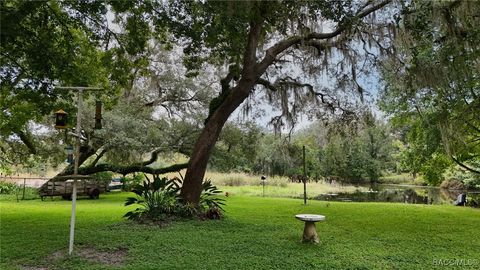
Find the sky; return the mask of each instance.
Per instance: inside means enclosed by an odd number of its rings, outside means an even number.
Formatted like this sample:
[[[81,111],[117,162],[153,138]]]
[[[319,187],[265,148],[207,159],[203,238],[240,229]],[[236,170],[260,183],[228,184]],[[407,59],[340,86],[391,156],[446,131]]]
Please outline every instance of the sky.
[[[254,121],[254,122],[272,132],[274,126],[268,125],[273,116],[281,115],[281,110],[266,103],[262,103],[253,112],[246,116],[244,114],[240,106],[234,113],[233,113],[229,120],[238,122],[247,121]],[[377,96],[381,85],[380,79],[378,73],[372,71],[372,75],[364,77],[359,76],[358,81],[361,86],[368,92],[365,95],[365,104],[367,104],[376,115],[382,117],[383,115],[376,105]],[[298,120],[293,131],[297,131],[306,127],[313,123],[316,119],[312,119],[304,115],[299,115]],[[311,25],[312,29],[316,29],[322,32],[329,32],[333,30],[334,26],[327,21],[315,25]],[[116,32],[120,32],[121,28],[118,24],[114,22],[114,17],[113,13],[109,11],[106,15],[110,29]],[[314,83],[307,81],[315,86],[329,85],[330,78],[323,76]],[[290,76],[299,78],[302,76],[301,71],[296,67],[290,68]],[[285,127],[281,132],[290,132],[290,127]],[[379,54],[374,49],[373,54]],[[274,39],[272,42],[276,42]]]

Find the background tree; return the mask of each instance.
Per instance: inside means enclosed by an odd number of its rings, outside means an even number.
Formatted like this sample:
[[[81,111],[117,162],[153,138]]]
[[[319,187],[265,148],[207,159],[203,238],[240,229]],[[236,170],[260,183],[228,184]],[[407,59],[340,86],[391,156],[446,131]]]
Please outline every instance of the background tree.
[[[102,101],[111,102],[118,90],[131,82],[130,71],[145,66],[141,56],[135,57],[123,48],[123,40],[130,32],[119,35],[108,28],[107,7],[102,1],[93,3],[65,1],[8,1],[0,2],[1,23],[0,42],[1,61],[0,66],[0,105],[2,109],[0,115],[0,135],[6,152],[11,152],[19,140],[23,143],[25,151],[17,151],[16,158],[28,158],[29,154],[36,154],[40,142],[33,140],[32,133],[36,123],[41,122],[45,116],[60,108],[70,112],[74,111],[73,93],[66,91],[56,91],[53,85],[96,86],[103,87]]]
[[[405,130],[407,145],[405,159],[413,173],[422,172],[431,184],[436,184],[443,179],[442,174],[453,162],[462,169],[479,175],[480,131],[480,98],[479,62],[480,52],[480,19],[477,14],[480,10],[478,3],[470,1],[450,1],[446,2],[436,1],[413,1],[403,7],[405,17],[400,23],[397,47],[399,51],[398,58],[390,58],[384,66],[383,77],[387,83],[383,93],[382,108],[393,116],[393,123]]]
[[[378,182],[381,175],[387,171],[391,171],[393,166],[392,161],[395,150],[393,143],[393,137],[388,126],[375,118],[371,113],[365,113],[347,123],[344,120],[334,119],[324,122],[317,123],[313,128],[327,130],[323,134],[317,137],[319,142],[319,163],[318,168],[320,175],[327,179],[334,179],[340,181],[354,183],[360,183],[368,181],[372,183]]]
[[[73,117],[76,113],[74,93],[56,90],[53,85],[102,86],[103,90],[93,97],[86,95],[87,107],[82,117],[84,125],[80,164],[89,161],[80,168],[81,174],[109,170],[124,174],[133,171],[156,171],[149,167],[161,153],[176,151],[185,154],[190,152],[192,139],[201,122],[198,114],[204,112],[207,105],[205,101],[211,89],[211,75],[203,71],[198,78],[185,78],[186,69],[177,63],[180,56],[170,44],[159,42],[152,46],[147,44],[152,32],[148,23],[148,2],[137,3],[129,2],[97,2],[93,3],[54,1],[29,2],[15,1],[1,1],[1,97],[0,131],[2,158],[2,167],[29,161],[32,154],[46,162],[50,160],[53,166],[60,164],[64,155],[64,136],[50,128],[52,120],[48,115],[61,107]],[[104,131],[93,131],[92,103],[95,99],[103,100],[107,110],[104,114]],[[72,167],[67,167],[61,174],[71,173]],[[172,169],[182,168],[182,164]],[[141,161],[148,154],[147,160]]]
[[[259,126],[252,122],[238,123],[231,122],[226,124],[221,133],[212,155],[210,162],[211,168],[223,172],[228,172],[235,171],[251,173],[256,167],[255,162],[261,151],[258,147],[263,136],[264,132]]]

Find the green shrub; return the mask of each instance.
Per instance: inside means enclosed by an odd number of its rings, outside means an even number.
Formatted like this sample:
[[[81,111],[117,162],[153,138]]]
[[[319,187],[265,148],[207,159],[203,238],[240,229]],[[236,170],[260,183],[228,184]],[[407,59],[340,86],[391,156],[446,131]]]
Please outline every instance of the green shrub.
[[[176,209],[177,199],[177,193],[179,189],[179,186],[176,179],[169,180],[166,178],[161,178],[155,175],[152,183],[149,178],[140,185],[136,185],[132,190],[138,197],[128,197],[125,203],[125,206],[136,204],[142,206],[132,211],[127,212],[124,217],[128,219],[140,221],[145,219],[152,220],[165,220],[168,216],[173,215]]]
[[[480,194],[468,194],[466,200],[466,206],[475,207],[477,208],[480,207]]]
[[[222,211],[223,199],[217,196],[221,191],[208,180],[203,183],[202,188],[202,192],[198,208],[193,205],[183,203],[179,194],[180,188],[182,183],[180,179],[176,178],[169,179],[165,177],[161,178],[157,175],[153,175],[153,182],[145,176],[146,180],[141,184],[136,185],[132,190],[138,197],[128,197],[124,206],[136,204],[141,206],[133,210],[128,212],[123,216],[128,219],[142,222],[145,221],[164,221],[181,217],[184,218],[189,218],[197,216],[202,218],[217,219],[222,218]]]
[[[141,185],[144,180],[144,178],[142,175],[138,174],[131,177],[124,177],[121,179],[122,185],[122,190],[125,191],[133,191],[133,190],[136,186]]]
[[[442,182],[440,185],[441,188],[448,189],[457,190],[461,190],[465,189],[465,187],[464,183],[458,180],[452,179],[448,179],[443,181]]]
[[[14,183],[2,181],[0,181],[0,194],[15,194],[17,189],[17,185]]]
[[[109,172],[99,172],[92,175],[96,181],[103,183],[109,184],[112,180],[113,173]]]
[[[1,200],[16,200],[23,199],[28,200],[35,199],[39,198],[38,189],[33,187],[27,187],[23,188],[23,185],[18,185],[14,183],[2,181],[0,181],[0,195],[3,195]]]
[[[463,183],[465,189],[480,189],[480,175],[471,172],[459,170],[457,169],[453,169],[445,174],[446,178],[450,180],[455,180]]]
[[[212,184],[210,180],[206,180],[202,185],[202,193],[200,199],[200,211],[201,209],[200,216],[209,219],[221,219],[223,215],[223,210],[222,205],[224,205],[224,199],[217,196],[222,193],[217,187]]]
[[[18,188],[17,195],[19,199],[31,200],[40,198],[38,191],[38,189],[33,187],[26,187],[25,190],[25,196],[23,196],[23,186],[19,186]]]
[[[468,189],[475,189],[479,190],[480,188],[480,177],[476,176],[473,176],[473,173],[472,176],[472,177],[465,179],[464,180],[465,187]]]

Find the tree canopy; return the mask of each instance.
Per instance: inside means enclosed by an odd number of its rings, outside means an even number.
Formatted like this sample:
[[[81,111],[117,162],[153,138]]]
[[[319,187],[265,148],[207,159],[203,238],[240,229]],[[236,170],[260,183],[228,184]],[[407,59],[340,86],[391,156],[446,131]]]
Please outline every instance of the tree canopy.
[[[406,152],[413,172],[423,172],[432,183],[440,182],[443,171],[454,163],[463,169],[476,174],[480,173],[480,146],[479,142],[480,138],[480,80],[479,76],[480,46],[480,19],[478,15],[480,7],[477,3],[470,1],[450,1],[446,2],[424,1],[413,1],[404,7],[405,16],[401,23],[397,45],[399,52],[395,58],[391,58],[386,62],[383,74],[386,84],[382,100],[382,108],[392,115],[397,126],[403,128],[409,144]]]

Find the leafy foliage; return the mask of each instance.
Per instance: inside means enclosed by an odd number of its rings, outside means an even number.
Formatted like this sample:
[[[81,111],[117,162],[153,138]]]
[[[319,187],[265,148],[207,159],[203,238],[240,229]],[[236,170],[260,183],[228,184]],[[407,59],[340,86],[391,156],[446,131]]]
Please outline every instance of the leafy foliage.
[[[15,193],[17,189],[17,185],[15,183],[0,181],[0,194],[13,194]]]
[[[169,179],[165,177],[162,178],[157,175],[153,175],[153,182],[145,175],[146,180],[141,184],[136,185],[132,190],[138,197],[128,197],[125,203],[125,206],[136,204],[141,206],[133,210],[128,212],[123,216],[128,219],[138,221],[165,221],[173,218],[177,218],[181,217],[186,218],[197,216],[213,219],[221,219],[223,210],[222,207],[224,199],[217,197],[220,191],[207,180],[203,183],[201,199],[200,203],[198,207],[191,205],[182,203],[179,193],[182,182],[180,179],[176,178]]]
[[[177,206],[176,208],[177,200],[177,193],[179,189],[178,181],[175,179],[168,180],[167,178],[161,178],[155,175],[152,182],[148,177],[143,183],[138,185],[132,190],[138,197],[130,197],[126,199],[125,206],[134,204],[138,204],[142,206],[142,208],[138,208],[125,214],[125,217],[132,220],[143,220],[147,219],[152,220],[163,220],[170,216],[176,214]]]
[[[222,193],[222,191],[218,190],[217,187],[212,184],[210,180],[205,180],[202,185],[202,193],[200,199],[200,206],[203,211],[204,216],[209,219],[221,219],[223,215],[223,209],[222,207],[224,199],[220,198],[218,195]]]
[[[254,168],[256,158],[260,151],[258,144],[262,134],[262,130],[259,126],[252,122],[240,123],[233,123],[227,123],[222,132],[213,152],[210,162],[212,168],[221,172],[230,172],[234,171],[245,172],[252,172]]]
[[[400,172],[399,161],[402,157],[394,143],[404,145],[395,139],[388,124],[376,119],[371,113],[364,113],[348,121],[340,118],[318,122],[288,137],[277,136],[254,126],[247,129],[243,126],[237,126],[233,123],[227,124],[214,151],[210,164],[212,169],[220,171],[237,171],[247,173],[287,176],[296,179],[303,174],[303,152],[302,147],[306,146],[306,172],[308,177],[318,180],[322,177],[347,182],[377,181],[384,171]],[[224,183],[228,185],[241,185],[241,179],[235,178]]]
[[[108,185],[112,180],[112,176],[114,175],[110,172],[100,172],[92,175],[96,181],[97,182],[106,183]]]
[[[95,86],[103,88],[102,100],[112,102],[120,87],[126,85],[126,81],[114,75],[113,67],[118,61],[117,47],[109,43],[111,33],[103,24],[106,20],[107,7],[104,2],[40,1],[29,2],[8,0],[0,3],[1,22],[0,47],[1,54],[0,71],[0,108],[0,136],[5,163],[10,165],[24,162],[31,154],[40,155],[45,163],[52,153],[59,152],[55,142],[51,143],[52,134],[38,134],[39,124],[52,121],[46,117],[59,108],[63,109],[73,116],[75,111],[72,92],[55,89],[53,85],[72,86]],[[52,163],[58,164],[58,155],[53,155]]]
[[[324,143],[319,151],[320,167],[321,174],[329,178],[351,182],[360,182],[367,179],[373,182],[377,181],[383,172],[392,168],[392,156],[395,152],[392,142],[392,138],[388,126],[374,119],[372,115],[366,114],[356,123],[344,124],[344,123],[332,121],[328,125],[322,127],[328,130],[324,139]]]
[[[0,195],[2,195],[2,200],[12,200],[10,201],[22,199],[27,200],[39,199],[38,189],[33,187],[27,187],[29,186],[24,187],[23,184],[21,185],[15,183],[3,181],[0,181]]]
[[[479,108],[480,86],[478,61],[480,56],[480,37],[478,13],[479,4],[469,1],[412,1],[404,6],[405,17],[400,23],[397,45],[399,53],[396,58],[386,60],[382,74],[386,82],[385,90],[382,94],[381,105],[382,109],[391,115],[393,125],[405,135],[406,148],[404,153],[405,163],[412,173],[422,173],[431,184],[438,184],[447,168],[457,165],[460,169],[479,174],[478,163],[480,150],[478,142],[480,135]]]

